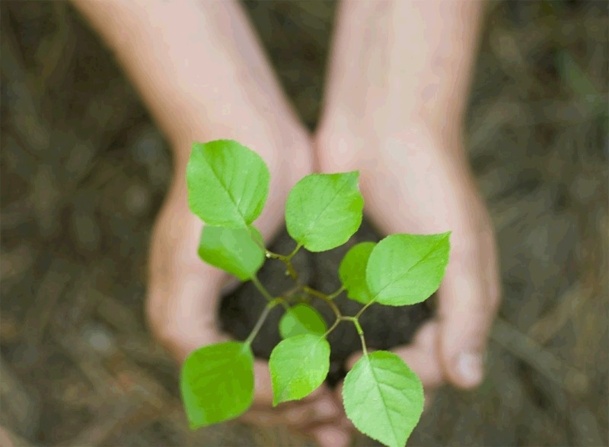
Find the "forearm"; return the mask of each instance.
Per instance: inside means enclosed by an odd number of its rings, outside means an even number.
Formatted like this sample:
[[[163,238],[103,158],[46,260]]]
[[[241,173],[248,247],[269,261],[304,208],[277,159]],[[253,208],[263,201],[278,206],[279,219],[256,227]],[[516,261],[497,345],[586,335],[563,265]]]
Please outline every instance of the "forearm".
[[[168,2],[160,0],[110,0],[98,1],[74,0],[75,4],[105,39],[124,67],[159,125],[165,133],[176,151],[177,164],[185,164],[192,140],[209,140],[219,138],[233,138],[251,146],[276,168],[285,154],[276,151],[290,151],[290,159],[303,150],[293,147],[306,145],[306,134],[289,107],[241,9],[234,1],[216,1],[200,2],[188,1]]]
[[[384,119],[384,126],[404,126],[404,119],[424,120],[426,124],[444,133],[453,134],[461,127],[467,100],[467,96],[478,33],[481,5],[478,0],[381,0],[375,1],[343,0],[338,13],[338,25],[334,40],[323,123],[332,120],[333,115],[353,120],[365,119],[368,123]],[[378,115],[379,110],[391,110],[390,116]]]

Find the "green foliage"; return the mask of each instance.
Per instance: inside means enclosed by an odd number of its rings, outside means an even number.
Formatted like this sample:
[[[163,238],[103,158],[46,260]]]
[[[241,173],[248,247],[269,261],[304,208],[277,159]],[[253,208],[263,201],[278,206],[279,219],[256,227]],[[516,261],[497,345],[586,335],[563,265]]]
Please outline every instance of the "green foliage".
[[[287,256],[265,250],[263,238],[252,224],[261,213],[267,197],[270,182],[268,168],[256,153],[234,141],[219,140],[202,144],[195,142],[187,170],[188,199],[191,210],[205,222],[198,252],[204,261],[243,280],[251,280],[268,303],[251,333],[244,342],[228,342],[203,347],[191,353],[182,366],[181,390],[188,421],[193,429],[236,418],[251,406],[254,394],[254,359],[250,346],[272,308],[279,304],[287,308],[278,325],[283,340],[273,349],[269,362],[275,405],[304,398],[323,384],[329,370],[330,346],[325,338],[342,322],[352,322],[360,335],[364,355],[346,376],[342,393],[346,414],[363,433],[389,446],[403,446],[419,419],[423,408],[423,390],[420,380],[397,355],[382,350],[367,354],[364,334],[358,319],[368,306],[375,304],[398,306],[422,302],[440,286],[449,258],[449,233],[430,235],[394,234],[377,243],[366,242],[355,245],[347,252],[337,271],[343,287],[330,295],[301,284],[291,259],[301,247],[316,252],[332,249],[345,243],[357,230],[362,221],[363,199],[358,188],[358,173],[314,174],[305,177],[290,191],[286,205],[286,227],[298,247]],[[266,258],[281,261],[297,284],[280,296],[272,296],[255,276]],[[344,290],[351,299],[366,305],[356,316],[344,316],[332,300]],[[334,312],[336,319],[329,329],[319,312],[304,301],[312,298],[324,300]]]
[[[304,334],[309,334],[321,336],[325,334],[327,327],[326,322],[316,309],[305,303],[301,303],[291,307],[282,317],[279,323],[279,331],[282,338],[286,338]]]
[[[265,256],[263,238],[257,229],[253,227],[247,229],[239,228],[238,229],[212,226],[205,225],[202,233],[198,253],[202,260],[231,274],[243,281],[250,279],[255,275],[264,262]]]
[[[385,351],[377,351],[362,357],[353,367],[346,376],[343,389],[343,398],[346,414],[356,427],[365,434],[391,447],[403,446],[419,420],[423,409],[424,399],[422,383],[398,355]]]
[[[371,302],[374,298],[370,292],[366,279],[366,269],[370,255],[376,244],[371,242],[364,242],[356,245],[351,248],[344,257],[339,267],[339,277],[348,294],[348,297],[363,304]]]
[[[358,179],[359,175],[356,171],[338,174],[312,174],[305,177],[296,184],[290,192],[286,204],[286,224],[289,235],[298,243],[311,252],[319,252],[329,250],[345,243],[358,229],[362,221],[363,199],[358,187]]]
[[[188,200],[190,209],[207,224],[232,228],[244,228],[256,220],[262,211],[267,198],[270,181],[270,174],[266,165],[260,156],[251,150],[234,141],[228,140],[219,140],[206,143],[194,143],[187,169]]]
[[[327,376],[329,369],[330,346],[326,339],[318,335],[308,334],[302,334],[284,339],[273,349],[269,361],[269,366],[271,374],[274,399],[272,404],[276,405],[282,402],[304,398],[320,386]]]
[[[181,374],[181,392],[190,427],[194,429],[231,419],[239,416],[249,408],[253,400],[254,392],[254,357],[249,345],[238,342],[226,342],[200,348],[190,354],[183,364]]]
[[[449,232],[440,234],[428,235],[395,234],[388,236],[377,244],[370,255],[366,272],[367,284],[376,302],[387,305],[398,306],[415,304],[423,301],[437,290],[444,275],[449,255]]]

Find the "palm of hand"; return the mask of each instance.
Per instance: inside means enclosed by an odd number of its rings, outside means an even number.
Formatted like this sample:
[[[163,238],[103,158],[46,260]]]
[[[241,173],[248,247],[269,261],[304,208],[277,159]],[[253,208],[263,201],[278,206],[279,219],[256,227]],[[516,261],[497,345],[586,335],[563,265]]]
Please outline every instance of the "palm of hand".
[[[177,174],[156,223],[151,243],[149,290],[146,306],[147,314],[153,334],[179,362],[183,362],[189,353],[202,346],[229,340],[228,336],[220,331],[217,317],[220,295],[236,285],[236,280],[226,273],[202,262],[196,254],[203,223],[188,209],[184,175]],[[266,426],[285,426],[315,437],[321,446],[340,446],[348,442],[349,437],[348,430],[336,424],[344,418],[340,403],[326,386],[301,401],[288,403],[276,408],[272,408],[273,396],[267,361],[255,360],[255,391],[253,407],[242,417],[244,421]],[[270,214],[260,218],[260,230],[270,238],[282,222],[280,206],[273,206]],[[271,191],[270,203],[281,203],[281,191]],[[305,175],[300,172],[294,175]]]
[[[476,386],[482,378],[482,360],[487,334],[498,305],[498,283],[494,237],[486,210],[477,192],[464,155],[458,144],[452,145],[442,142],[424,127],[417,127],[389,137],[381,135],[359,138],[352,135],[334,135],[318,139],[317,152],[320,169],[325,172],[349,169],[360,170],[362,192],[366,201],[367,215],[383,233],[429,233],[451,231],[451,258],[445,279],[439,291],[439,304],[436,318],[421,328],[412,344],[394,349],[419,375],[428,391],[447,381],[462,387]]]

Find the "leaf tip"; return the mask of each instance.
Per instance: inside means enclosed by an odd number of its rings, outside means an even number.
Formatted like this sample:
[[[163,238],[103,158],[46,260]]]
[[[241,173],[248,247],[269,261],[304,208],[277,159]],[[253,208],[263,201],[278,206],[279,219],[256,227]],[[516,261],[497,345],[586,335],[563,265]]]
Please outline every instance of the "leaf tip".
[[[196,423],[195,421],[188,419],[188,424],[189,428],[191,431],[195,431],[203,427],[204,425],[205,424]]]
[[[294,399],[286,398],[285,396],[285,392],[278,396],[274,394],[273,397],[272,407],[277,407],[278,405],[288,401],[293,400]]]

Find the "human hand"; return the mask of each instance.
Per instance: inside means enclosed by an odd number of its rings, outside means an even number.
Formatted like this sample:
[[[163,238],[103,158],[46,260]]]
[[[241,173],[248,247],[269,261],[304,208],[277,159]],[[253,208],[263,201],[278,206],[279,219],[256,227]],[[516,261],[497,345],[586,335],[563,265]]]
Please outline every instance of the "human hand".
[[[288,189],[298,180],[311,171],[312,152],[308,134],[289,105],[239,2],[168,2],[161,0],[146,0],[93,2],[74,0],[74,4],[100,33],[120,61],[142,96],[152,115],[174,148],[175,179],[154,229],[151,248],[147,314],[153,333],[181,363],[193,349],[227,339],[227,335],[220,332],[216,318],[220,293],[230,286],[228,276],[204,264],[196,255],[202,224],[188,209],[184,170],[192,141],[222,139],[236,139],[257,150],[271,169],[271,188],[265,211],[256,224],[268,241],[281,224],[284,204]],[[272,396],[267,364],[258,360],[255,365],[256,384],[254,406],[244,417],[258,424],[279,424],[300,428],[314,435],[322,445],[341,445],[341,432],[333,427],[332,415],[341,409],[327,389],[322,389],[301,402],[271,408]]]
[[[202,262],[196,254],[202,227],[200,219],[193,215],[188,208],[184,173],[178,172],[155,226],[151,243],[149,287],[146,308],[152,332],[179,362],[183,362],[190,352],[202,346],[227,340],[229,336],[221,332],[217,318],[220,294],[236,286],[236,280],[231,281],[230,276]],[[271,426],[280,425],[307,435],[313,436],[322,447],[345,446],[349,440],[349,432],[336,426],[344,415],[340,403],[325,385],[302,401],[286,403],[272,408],[272,388],[267,361],[255,360],[255,377],[254,401],[250,410],[241,417],[243,421],[260,426]],[[273,231],[273,225],[270,221],[278,220],[277,216],[265,216],[261,220],[261,231],[268,237]],[[273,204],[278,202],[274,196],[270,200]]]
[[[378,229],[385,233],[429,233],[451,231],[451,255],[444,280],[438,292],[438,308],[436,317],[419,329],[412,344],[394,349],[420,377],[427,393],[447,382],[462,388],[470,388],[479,384],[483,377],[483,362],[487,336],[499,303],[499,285],[494,237],[489,218],[475,187],[460,143],[433,133],[422,123],[402,130],[382,129],[362,125],[347,131],[334,127],[325,127],[318,135],[316,149],[321,172],[360,170],[360,186],[366,202],[366,212]],[[349,359],[347,366],[352,366],[360,354]]]

